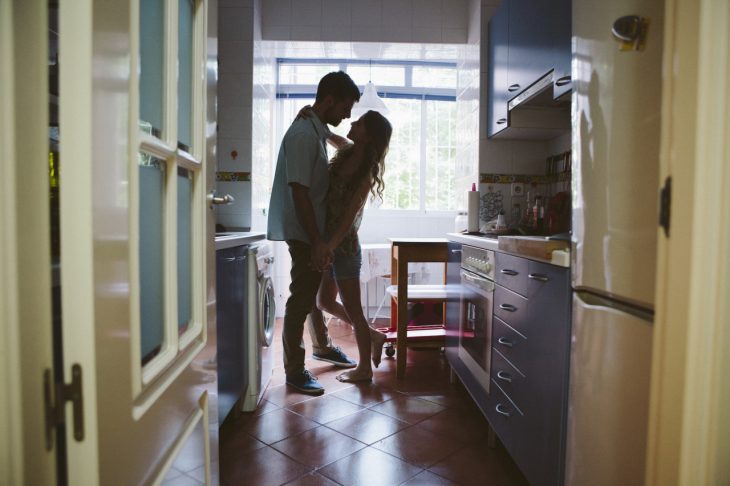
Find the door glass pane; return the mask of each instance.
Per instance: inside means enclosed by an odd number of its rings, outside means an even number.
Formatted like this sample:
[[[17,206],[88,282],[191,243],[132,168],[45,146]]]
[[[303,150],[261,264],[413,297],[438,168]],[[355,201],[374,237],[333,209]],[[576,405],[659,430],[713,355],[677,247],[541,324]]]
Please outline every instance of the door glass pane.
[[[192,92],[193,68],[192,64],[193,46],[193,28],[194,0],[179,0],[178,45],[178,112],[177,116],[178,128],[178,143],[181,148],[189,152],[192,145]]]
[[[177,187],[177,263],[178,285],[178,326],[179,332],[183,332],[187,327],[191,318],[192,296],[192,201],[193,184],[192,172],[182,168],[178,168]]]
[[[457,89],[457,72],[455,68],[451,67],[421,66],[413,66],[412,81],[414,87],[427,87],[444,88]]]
[[[384,191],[382,208],[393,209],[420,209],[420,169],[421,147],[421,100],[389,99],[388,103],[390,110],[388,117],[393,129],[389,151],[386,158],[386,170],[384,174]]]
[[[452,210],[457,209],[458,195],[455,178],[456,156],[456,102],[448,101],[427,101],[426,154],[426,175],[425,206],[427,210]]]
[[[144,131],[160,137],[162,128],[163,86],[164,40],[164,0],[141,0],[140,5],[140,54],[139,58],[140,122],[140,128]]]
[[[141,349],[142,363],[144,364],[157,354],[161,348],[164,337],[164,296],[163,273],[164,262],[163,245],[164,213],[164,185],[165,161],[140,153],[138,157],[139,181],[139,252]]]

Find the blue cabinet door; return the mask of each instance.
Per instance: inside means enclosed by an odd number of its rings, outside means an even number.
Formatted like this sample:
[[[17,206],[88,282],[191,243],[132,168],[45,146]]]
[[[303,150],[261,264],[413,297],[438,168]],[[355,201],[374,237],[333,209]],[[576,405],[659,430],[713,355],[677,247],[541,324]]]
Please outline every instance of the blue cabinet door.
[[[508,28],[509,60],[508,90],[510,99],[516,96],[549,72],[553,67],[552,14],[551,8],[552,3],[546,0],[509,0],[509,24]]]
[[[488,106],[487,121],[488,136],[491,137],[504,129],[508,126],[508,116],[507,103],[509,98],[508,85],[509,58],[508,51],[508,36],[509,2],[504,0],[489,22],[487,56],[488,54],[488,73],[487,102]]]
[[[572,90],[571,66],[572,58],[572,4],[571,0],[555,0],[552,5],[552,30],[554,65],[553,88],[553,98],[556,99],[568,93]]]
[[[445,340],[446,356],[452,366],[456,366],[458,359],[458,349],[460,314],[460,271],[462,244],[455,242],[448,242],[448,257],[446,271],[446,278],[447,288],[449,289],[445,312]]]

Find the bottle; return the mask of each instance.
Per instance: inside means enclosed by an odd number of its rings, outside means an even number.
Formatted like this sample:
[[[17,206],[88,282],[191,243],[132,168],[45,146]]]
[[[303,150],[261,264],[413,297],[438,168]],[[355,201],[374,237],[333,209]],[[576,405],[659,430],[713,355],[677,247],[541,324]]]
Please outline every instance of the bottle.
[[[535,203],[533,207],[533,221],[534,227],[537,232],[541,232],[544,214],[544,208],[542,202],[542,196],[538,195],[535,198]]]
[[[467,206],[467,231],[470,233],[478,233],[480,228],[479,221],[480,197],[479,193],[476,189],[476,185],[474,182],[472,185],[471,191],[468,191]]]
[[[512,204],[513,205],[510,217],[510,226],[514,228],[518,226],[520,222],[521,214],[521,209],[519,203]]]

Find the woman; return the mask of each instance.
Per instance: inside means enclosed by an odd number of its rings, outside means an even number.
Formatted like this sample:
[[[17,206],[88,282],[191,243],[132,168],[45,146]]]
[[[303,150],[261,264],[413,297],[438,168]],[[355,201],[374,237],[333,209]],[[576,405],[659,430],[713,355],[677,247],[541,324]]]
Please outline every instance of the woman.
[[[382,199],[384,163],[392,131],[391,123],[378,112],[369,111],[352,124],[346,139],[334,134],[327,140],[338,149],[329,167],[330,180],[328,193],[326,198],[327,214],[325,236],[328,240],[326,248],[334,253],[332,267],[324,272],[317,297],[317,307],[341,320],[350,323],[354,328],[360,358],[357,367],[337,376],[338,381],[349,382],[371,381],[373,372],[371,362],[378,367],[386,335],[370,328],[362,310],[360,295],[360,272],[362,257],[358,236],[358,231],[365,202],[369,193]],[[299,114],[308,117],[306,106]],[[336,301],[338,291],[342,305]]]

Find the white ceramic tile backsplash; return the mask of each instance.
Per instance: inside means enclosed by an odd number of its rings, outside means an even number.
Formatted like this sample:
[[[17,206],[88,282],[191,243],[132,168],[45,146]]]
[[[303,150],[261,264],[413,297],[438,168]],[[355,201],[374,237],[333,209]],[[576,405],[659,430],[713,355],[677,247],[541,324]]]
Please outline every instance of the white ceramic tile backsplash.
[[[249,55],[253,50],[253,41],[249,40],[247,41],[225,41],[219,42],[219,73],[252,73],[251,55]]]
[[[295,19],[295,24],[299,26],[316,26],[318,27],[322,25],[322,0],[291,0],[291,15],[292,19]]]
[[[226,7],[218,9],[219,19],[218,34],[219,42],[228,41],[237,41],[252,40],[253,34],[253,8],[237,8]]]
[[[336,26],[349,29],[352,21],[352,17],[351,0],[322,0],[322,13],[321,20],[323,27],[329,28]],[[328,29],[323,28],[323,32]]]

